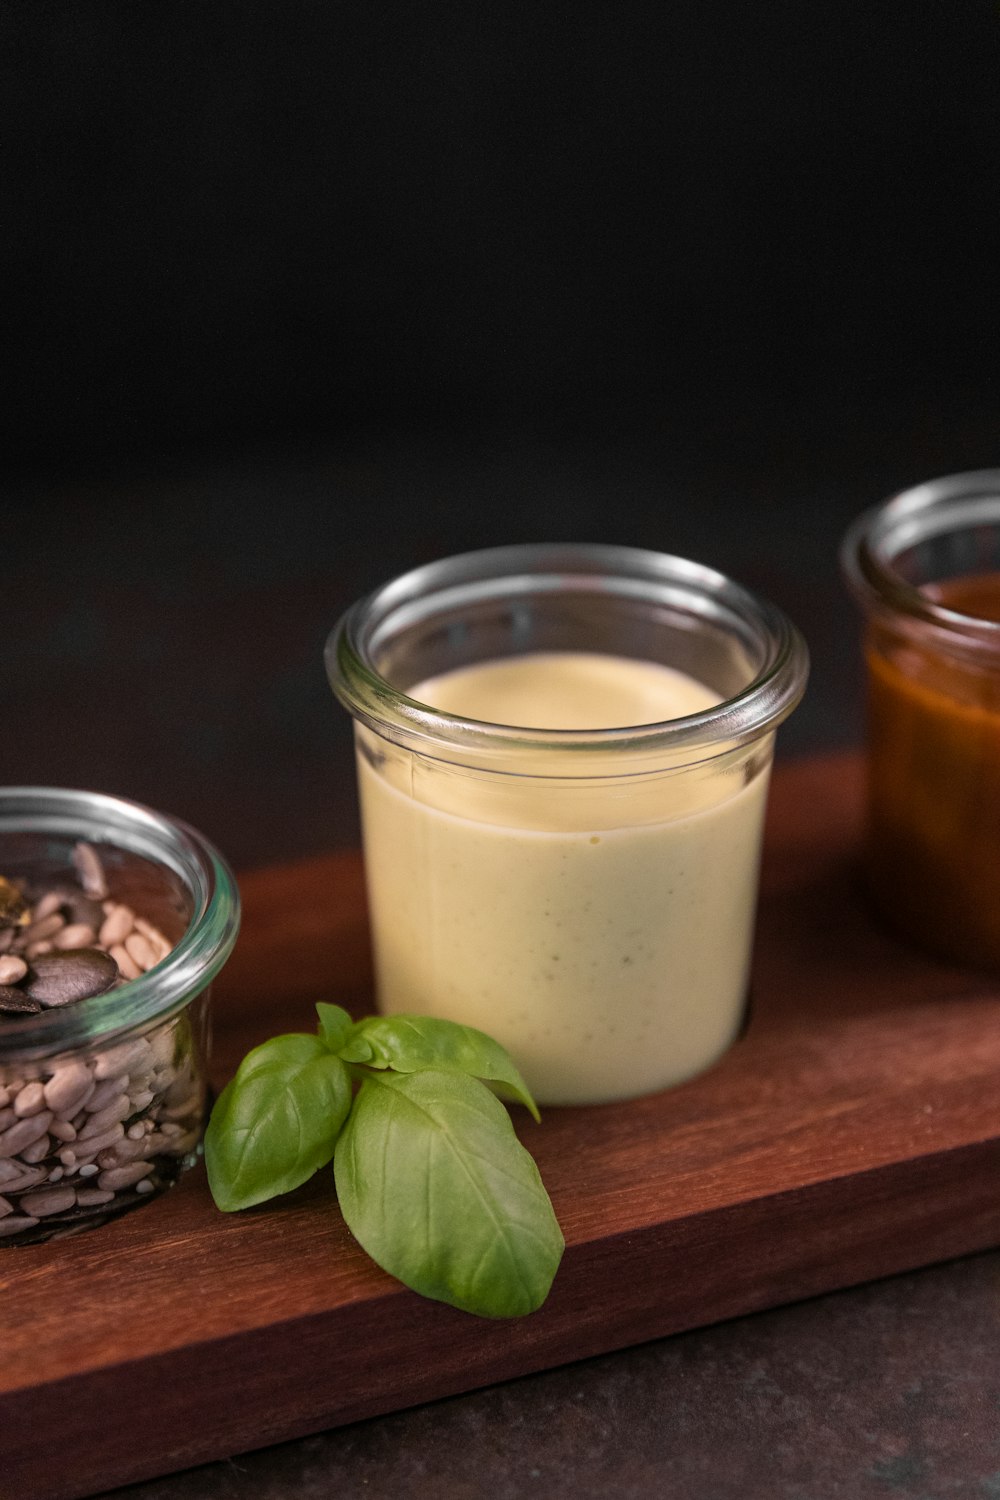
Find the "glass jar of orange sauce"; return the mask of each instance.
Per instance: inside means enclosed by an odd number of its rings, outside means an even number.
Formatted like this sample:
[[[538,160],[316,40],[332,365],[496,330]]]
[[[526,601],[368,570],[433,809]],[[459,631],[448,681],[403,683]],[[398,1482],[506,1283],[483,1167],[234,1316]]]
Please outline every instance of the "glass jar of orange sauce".
[[[940,956],[994,969],[1000,967],[1000,470],[984,470],[937,479],[907,491],[861,516],[846,534],[842,555],[846,576],[866,615],[865,648],[868,673],[868,794],[865,864],[872,895],[887,918],[904,934]]]

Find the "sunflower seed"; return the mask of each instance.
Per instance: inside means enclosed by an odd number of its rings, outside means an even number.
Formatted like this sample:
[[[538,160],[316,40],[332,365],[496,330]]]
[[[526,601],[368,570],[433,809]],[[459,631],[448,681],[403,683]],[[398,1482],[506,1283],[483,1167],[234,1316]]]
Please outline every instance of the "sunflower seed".
[[[0,958],[0,985],[8,986],[17,984],[25,975],[27,971],[27,965],[22,957],[11,954],[2,954]]]
[[[135,916],[131,908],[123,904],[113,907],[99,928],[99,940],[102,946],[109,950],[123,941],[132,931],[135,924]]]
[[[97,1180],[100,1188],[116,1191],[121,1188],[133,1186],[154,1170],[154,1164],[146,1162],[134,1162],[118,1167],[107,1169],[100,1173]]]
[[[38,1218],[19,1215],[6,1217],[0,1220],[0,1236],[7,1236],[22,1232],[35,1227],[39,1222]]]
[[[114,1197],[114,1192],[97,1188],[81,1187],[76,1190],[76,1195],[78,1206],[86,1208],[101,1205],[112,1201]]]
[[[47,1106],[61,1116],[66,1117],[74,1114],[87,1094],[92,1091],[93,1083],[90,1071],[82,1061],[72,1060],[58,1066],[44,1086],[45,1099]]]
[[[41,1189],[25,1194],[21,1197],[19,1206],[24,1211],[38,1218],[52,1214],[65,1212],[74,1205],[76,1198],[76,1190],[69,1186],[61,1185],[55,1188]]]
[[[140,977],[142,970],[122,944],[115,944],[110,951],[110,955],[115,961],[122,976],[126,980],[132,980]]]
[[[14,1157],[47,1133],[52,1116],[50,1111],[43,1111],[25,1119],[19,1120],[0,1134],[0,1157]]]
[[[109,892],[102,863],[92,844],[81,841],[76,844],[73,851],[73,861],[83,889],[87,895],[99,901],[108,896]]]
[[[67,950],[87,948],[93,945],[96,935],[93,927],[85,923],[75,922],[64,927],[52,937],[53,948],[60,950]]]
[[[26,1084],[20,1091],[15,1100],[13,1106],[15,1115],[19,1118],[25,1118],[40,1111],[44,1107],[45,1101],[44,1089],[41,1082],[36,1080]]]
[[[66,925],[62,914],[58,910],[48,914],[39,920],[34,921],[24,929],[20,942],[25,947],[32,946],[39,941],[49,939]]]
[[[146,971],[154,966],[158,961],[158,955],[149,940],[136,930],[125,939],[124,946],[129,956],[141,970]]]

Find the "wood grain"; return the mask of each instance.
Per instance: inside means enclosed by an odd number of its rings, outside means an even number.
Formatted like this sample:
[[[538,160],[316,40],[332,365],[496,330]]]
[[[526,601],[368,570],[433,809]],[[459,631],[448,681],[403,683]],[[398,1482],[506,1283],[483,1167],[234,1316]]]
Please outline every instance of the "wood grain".
[[[619,1106],[547,1110],[541,1127],[519,1117],[518,1130],[537,1158],[566,1234],[568,1252],[542,1311],[516,1323],[490,1323],[415,1297],[373,1266],[346,1233],[326,1173],[286,1201],[233,1217],[215,1212],[200,1168],[163,1198],[110,1226],[60,1242],[0,1252],[0,1500],[62,1500],[947,1257],[1000,1243],[1000,1122],[995,1101],[1000,1059],[1000,988],[982,975],[931,961],[900,944],[869,915],[853,867],[861,773],[853,758],[831,758],[782,767],[775,777],[766,847],[750,1026],[742,1039],[711,1072],[671,1092]],[[215,1074],[221,1084],[247,1048],[275,1031],[311,1026],[315,999],[335,1000],[357,1013],[371,1004],[364,894],[358,856],[342,854],[244,876],[244,933],[217,990]]]

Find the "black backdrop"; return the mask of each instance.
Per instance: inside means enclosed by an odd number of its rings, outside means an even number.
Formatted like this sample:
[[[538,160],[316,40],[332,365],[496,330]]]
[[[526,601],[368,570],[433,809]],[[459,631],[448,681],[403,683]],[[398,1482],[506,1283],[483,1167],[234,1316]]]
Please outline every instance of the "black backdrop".
[[[4,184],[13,457],[52,459],[254,434],[333,433],[385,423],[574,431],[598,421],[663,425],[700,402],[774,401],[847,413],[900,395],[965,400],[993,379],[996,347],[998,14],[993,0],[792,0],[617,3],[303,0],[156,0],[59,4],[35,0],[1,7],[6,125]]]
[[[683,553],[727,570],[777,599],[804,628],[815,658],[808,697],[780,737],[787,752],[853,741],[861,731],[855,621],[837,572],[836,544],[849,517],[891,490],[937,473],[998,462],[997,323],[1000,14],[993,0],[701,0],[697,3],[411,0],[171,0],[0,0],[0,108],[5,542],[0,580],[0,780],[91,785],[137,797],[190,818],[244,864],[355,837],[348,722],[331,704],[321,668],[322,638],[349,600],[399,569],[466,547],[533,539],[613,540]]]

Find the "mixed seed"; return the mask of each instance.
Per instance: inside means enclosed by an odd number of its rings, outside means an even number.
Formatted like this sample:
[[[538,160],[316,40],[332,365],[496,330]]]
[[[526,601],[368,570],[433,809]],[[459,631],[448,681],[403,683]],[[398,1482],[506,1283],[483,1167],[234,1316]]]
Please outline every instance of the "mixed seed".
[[[118,1212],[174,1181],[200,1138],[204,1098],[188,1017],[183,1013],[154,1030],[105,1048],[20,1065],[16,1075],[0,1066],[0,1240],[46,1238]],[[77,880],[59,880],[36,889],[21,880],[0,878],[0,1035],[6,1022],[77,1003],[135,979],[165,958],[173,946],[153,925],[110,896],[101,862],[92,845],[78,844],[73,854]]]
[[[80,843],[73,849],[78,881],[59,880],[33,892],[27,883],[0,877],[0,1025],[4,1015],[18,1016],[78,1002],[136,978],[162,960],[173,946],[156,928],[125,904],[110,899],[102,864],[92,845]]]

